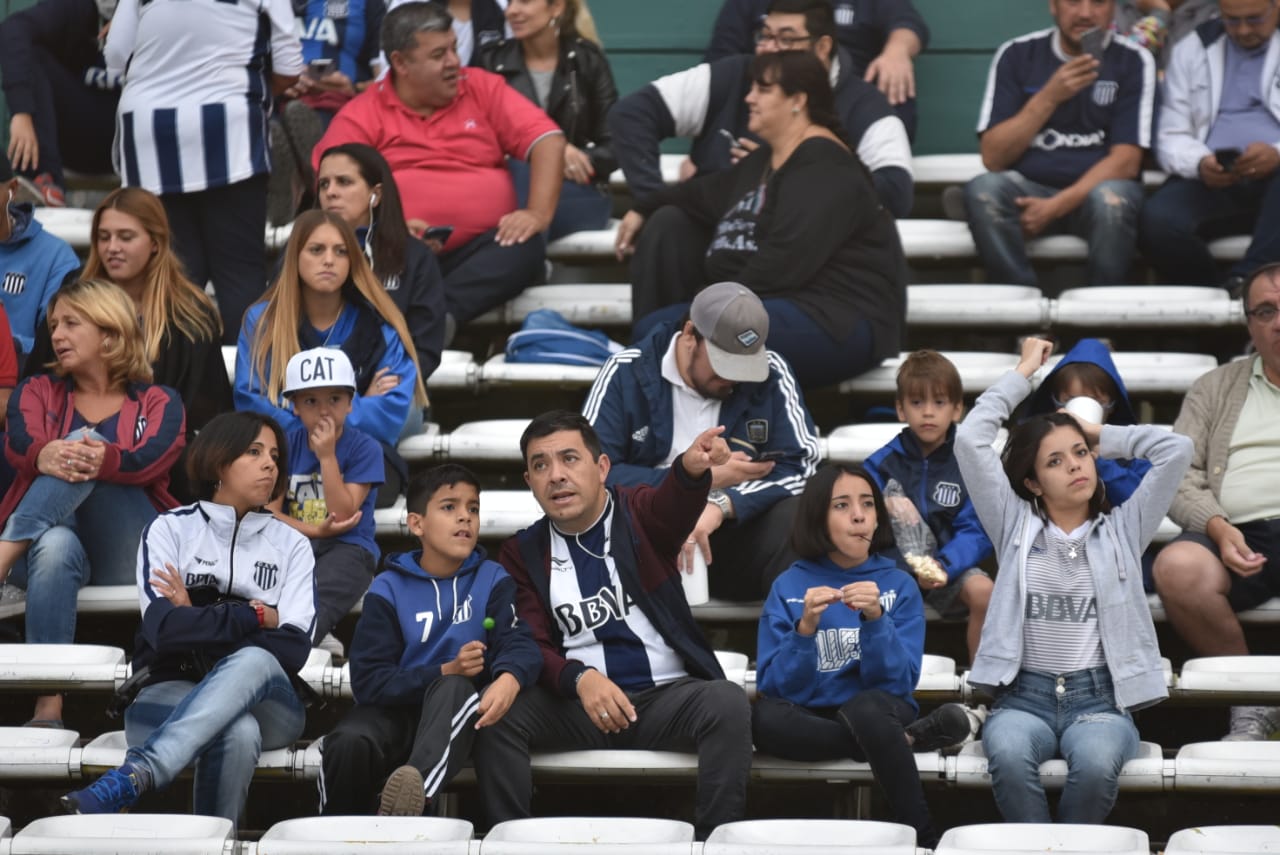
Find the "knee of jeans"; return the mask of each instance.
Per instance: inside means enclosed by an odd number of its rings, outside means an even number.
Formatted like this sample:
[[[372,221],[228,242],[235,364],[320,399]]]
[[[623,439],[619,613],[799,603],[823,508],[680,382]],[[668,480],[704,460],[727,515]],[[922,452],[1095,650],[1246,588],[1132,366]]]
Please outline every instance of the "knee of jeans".
[[[1013,197],[1021,194],[1016,191],[1015,183],[1003,172],[988,172],[969,181],[964,187],[964,197],[967,214],[971,220],[975,218],[995,220],[1007,218],[1012,215],[1016,208],[1012,201]]]
[[[261,730],[256,719],[251,714],[242,714],[233,720],[214,740],[214,745],[222,752],[231,752],[240,757],[253,757],[256,764],[256,758],[260,756],[262,748]]]
[[[84,584],[87,571],[87,558],[77,533],[71,528],[64,526],[53,526],[32,543],[26,556],[28,585],[40,583],[36,580],[56,575],[59,579],[74,578],[80,586]]]
[[[1090,191],[1086,200],[1086,206],[1095,218],[1103,219],[1111,222],[1136,221],[1141,204],[1141,198],[1132,192],[1134,181],[1103,181]]]
[[[227,668],[244,671],[246,678],[259,680],[265,682],[279,675],[283,675],[283,670],[275,656],[263,648],[252,646],[246,646],[226,656],[219,664]]]

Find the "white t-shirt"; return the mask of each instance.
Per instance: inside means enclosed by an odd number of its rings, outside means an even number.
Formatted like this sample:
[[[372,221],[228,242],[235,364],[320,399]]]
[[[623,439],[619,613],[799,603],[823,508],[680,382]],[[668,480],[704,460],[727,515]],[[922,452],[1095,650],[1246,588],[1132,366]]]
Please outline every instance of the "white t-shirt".
[[[116,168],[126,186],[140,186],[156,194],[194,192],[233,184],[271,171],[267,122],[272,99],[270,75],[295,76],[303,71],[301,45],[294,31],[294,15],[289,0],[148,0],[120,0],[104,49],[109,71],[126,73],[118,110],[115,149]]]
[[[704,431],[720,424],[721,400],[704,397],[685,383],[678,370],[675,354],[676,343],[680,333],[675,333],[661,363],[661,373],[664,380],[671,385],[672,405],[672,442],[662,466],[670,466],[678,456],[690,447],[695,439]]]

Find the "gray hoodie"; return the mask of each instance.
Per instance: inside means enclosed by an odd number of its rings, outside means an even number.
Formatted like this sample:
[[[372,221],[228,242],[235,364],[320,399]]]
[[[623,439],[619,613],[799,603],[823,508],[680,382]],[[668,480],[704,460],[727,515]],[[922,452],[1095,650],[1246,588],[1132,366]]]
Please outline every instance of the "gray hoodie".
[[[1153,466],[1127,502],[1094,520],[1086,545],[1097,597],[1099,631],[1118,706],[1129,711],[1158,703],[1168,696],[1155,632],[1142,584],[1141,555],[1161,523],[1192,456],[1192,445],[1188,438],[1158,427],[1140,425],[1123,427],[1103,426],[1097,452],[1104,457],[1148,460]],[[1031,390],[1030,382],[1016,371],[1008,372],[981,396],[956,433],[955,454],[977,514],[997,551],[999,569],[969,684],[992,693],[1014,680],[1022,664],[1025,556],[1045,524],[1030,503],[1015,495],[992,444],[1002,423]]]

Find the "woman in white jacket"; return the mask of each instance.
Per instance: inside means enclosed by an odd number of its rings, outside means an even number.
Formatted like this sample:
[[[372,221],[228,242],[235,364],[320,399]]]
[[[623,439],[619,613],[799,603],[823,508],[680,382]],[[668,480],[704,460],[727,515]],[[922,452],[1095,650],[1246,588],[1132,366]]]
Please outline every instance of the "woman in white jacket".
[[[1061,412],[1032,417],[1014,428],[1001,462],[991,445],[1001,424],[1031,391],[1030,379],[1051,353],[1051,343],[1030,337],[1024,344],[1019,364],[982,395],[956,433],[956,456],[979,518],[996,548],[1000,567],[969,682],[997,698],[982,732],[996,803],[1005,821],[1050,822],[1049,806],[1039,778],[1039,764],[1061,754],[1068,763],[1068,778],[1057,810],[1060,822],[1102,823],[1115,803],[1120,770],[1138,752],[1139,736],[1130,713],[1167,697],[1156,636],[1142,585],[1141,556],[1167,510],[1192,454],[1190,439],[1153,426],[1098,426]],[[1152,466],[1131,498],[1115,510],[1108,507],[1094,456],[1149,459]]]

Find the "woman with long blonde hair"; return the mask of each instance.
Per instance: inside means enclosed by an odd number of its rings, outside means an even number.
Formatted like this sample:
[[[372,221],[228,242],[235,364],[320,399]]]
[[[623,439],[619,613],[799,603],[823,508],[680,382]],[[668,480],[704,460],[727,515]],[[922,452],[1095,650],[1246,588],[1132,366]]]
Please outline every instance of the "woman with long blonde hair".
[[[357,391],[346,425],[363,431],[384,444],[384,450],[393,450],[412,406],[425,407],[427,402],[414,347],[405,320],[369,266],[354,231],[339,214],[312,209],[300,215],[295,222],[279,276],[264,296],[246,312],[238,342],[234,391],[236,408],[272,415],[287,431],[298,421],[283,399],[286,364],[295,353],[314,347],[336,347],[346,352],[355,372]]]
[[[109,281],[121,288],[132,300],[141,327],[143,354],[153,371],[153,382],[174,389],[181,397],[187,416],[187,440],[217,414],[232,409],[231,389],[220,347],[222,327],[214,302],[186,276],[180,261],[172,249],[171,230],[163,205],[155,195],[138,187],[121,187],[108,194],[94,211],[89,254],[81,277]],[[28,375],[49,369],[54,357],[47,325],[41,327],[24,371]]]
[[[27,643],[71,643],[75,635],[77,594],[82,584],[128,584],[133,577],[141,532],[159,512],[178,505],[168,491],[169,472],[185,444],[184,410],[172,390],[154,383],[132,300],[119,288],[106,280],[81,280],[62,287],[51,299],[46,313],[56,362],[52,373],[33,376],[20,383],[8,403],[6,453],[16,472],[14,482],[0,503],[0,581],[9,578],[26,591]],[[60,695],[38,697],[31,726],[62,727],[62,700]]]

